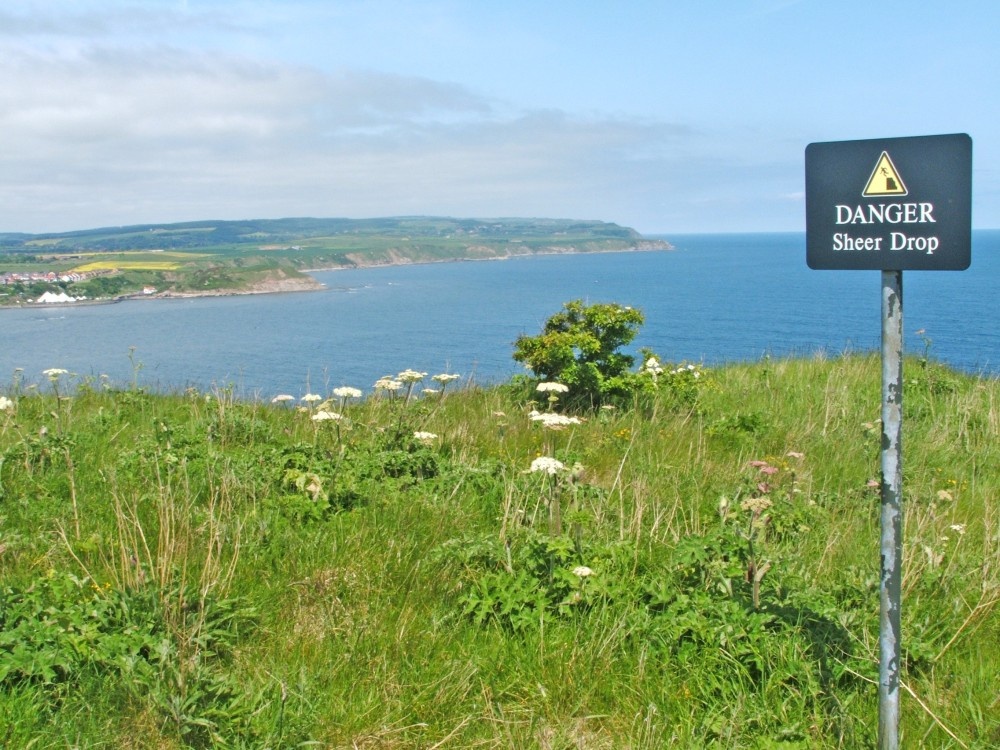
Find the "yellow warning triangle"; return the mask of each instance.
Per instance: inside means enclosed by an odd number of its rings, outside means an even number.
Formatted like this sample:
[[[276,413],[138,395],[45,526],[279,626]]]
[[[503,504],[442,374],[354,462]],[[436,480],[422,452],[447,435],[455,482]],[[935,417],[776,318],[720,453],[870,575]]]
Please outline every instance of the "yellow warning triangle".
[[[883,151],[880,156],[863,192],[863,197],[899,195],[904,196],[908,193],[907,189],[887,152]]]

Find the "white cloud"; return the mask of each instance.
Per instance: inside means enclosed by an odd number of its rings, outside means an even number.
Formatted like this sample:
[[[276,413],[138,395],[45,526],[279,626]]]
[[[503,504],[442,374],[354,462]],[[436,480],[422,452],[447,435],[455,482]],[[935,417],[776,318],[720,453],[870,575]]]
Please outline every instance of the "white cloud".
[[[284,216],[367,216],[413,214],[554,216],[608,220],[654,230],[664,226],[693,226],[715,207],[737,205],[754,172],[778,171],[768,182],[774,195],[798,189],[801,169],[755,153],[752,164],[718,133],[699,132],[681,123],[599,114],[581,115],[558,110],[526,111],[460,84],[414,75],[351,67],[327,70],[278,58],[276,50],[260,48],[261,21],[246,15],[160,4],[100,3],[89,1],[74,13],[52,13],[42,4],[19,16],[0,9],[0,140],[0,231],[56,231],[112,224]],[[258,12],[277,13],[285,6],[253,6]]]
[[[331,74],[304,67],[207,52],[195,54],[164,45],[141,49],[95,48],[56,55],[19,51],[0,60],[0,77],[14,83],[0,90],[0,132],[6,147],[0,154],[0,200],[7,228],[32,231],[78,228],[96,224],[281,215],[383,215],[397,213],[507,214],[608,216],[608,186],[628,192],[626,172],[655,162],[692,134],[676,126],[608,119],[578,119],[557,111],[511,114],[458,85],[371,71],[344,70]]]

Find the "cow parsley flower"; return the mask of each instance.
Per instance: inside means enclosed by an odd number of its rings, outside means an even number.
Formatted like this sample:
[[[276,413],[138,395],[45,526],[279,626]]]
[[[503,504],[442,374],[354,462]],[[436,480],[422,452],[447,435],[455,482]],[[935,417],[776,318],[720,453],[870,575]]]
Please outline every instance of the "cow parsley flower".
[[[546,473],[550,475],[554,475],[565,468],[564,464],[556,459],[550,457],[540,456],[532,461],[529,471],[533,473],[540,472]]]
[[[536,391],[540,392],[561,393],[565,393],[569,391],[569,386],[556,382],[541,382],[536,387]]]
[[[427,376],[426,372],[422,373],[411,369],[407,369],[399,373],[396,379],[405,384],[414,383],[418,382]]]
[[[528,415],[532,421],[540,422],[542,426],[548,429],[559,430],[571,425],[578,425],[582,423],[578,417],[568,416],[552,412],[543,412],[533,411]]]
[[[327,421],[338,421],[343,418],[341,414],[324,410],[321,410],[312,415],[311,419],[316,422]]]
[[[413,434],[414,439],[426,443],[431,442],[437,439],[438,435],[434,433],[425,431],[415,431]]]
[[[4,396],[0,396],[0,411],[13,411],[14,407],[14,401],[9,398]]]
[[[294,396],[287,394],[279,394],[274,397],[271,401],[271,403],[282,403],[296,400],[295,399]]]
[[[581,578],[585,578],[594,575],[594,571],[590,568],[586,566],[581,566],[576,567],[572,570],[573,574]]]
[[[453,381],[461,378],[461,375],[455,374],[442,373],[434,375],[431,379],[443,385]]]
[[[400,390],[404,384],[400,380],[394,379],[389,376],[385,376],[376,381],[374,385],[375,390],[394,392]]]
[[[321,395],[310,393],[306,393],[300,400],[307,403],[313,403],[318,402],[323,400]]]
[[[55,379],[62,375],[68,374],[68,370],[60,368],[51,368],[43,371],[43,374],[51,379]]]
[[[338,387],[333,390],[333,395],[341,399],[354,398],[361,398],[363,394],[361,390],[357,388],[346,386]]]

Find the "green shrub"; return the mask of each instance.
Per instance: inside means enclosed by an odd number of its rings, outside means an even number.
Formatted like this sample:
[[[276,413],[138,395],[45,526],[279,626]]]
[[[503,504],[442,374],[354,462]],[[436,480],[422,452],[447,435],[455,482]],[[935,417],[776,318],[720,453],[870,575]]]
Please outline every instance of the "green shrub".
[[[557,381],[570,387],[569,399],[574,405],[599,406],[610,401],[627,399],[640,387],[641,381],[630,370],[634,363],[634,357],[619,350],[633,341],[644,321],[644,314],[637,309],[612,303],[585,305],[582,299],[564,303],[562,311],[548,318],[539,336],[520,336],[515,343],[514,359],[522,363],[543,381]]]

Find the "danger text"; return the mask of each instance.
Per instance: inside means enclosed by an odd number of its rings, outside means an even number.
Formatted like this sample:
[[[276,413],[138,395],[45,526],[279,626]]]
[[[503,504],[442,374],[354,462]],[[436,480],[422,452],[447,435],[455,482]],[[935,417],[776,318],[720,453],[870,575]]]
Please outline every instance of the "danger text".
[[[852,224],[903,224],[936,223],[933,213],[934,207],[930,202],[911,203],[884,203],[852,206],[848,205],[835,205],[837,225]]]

